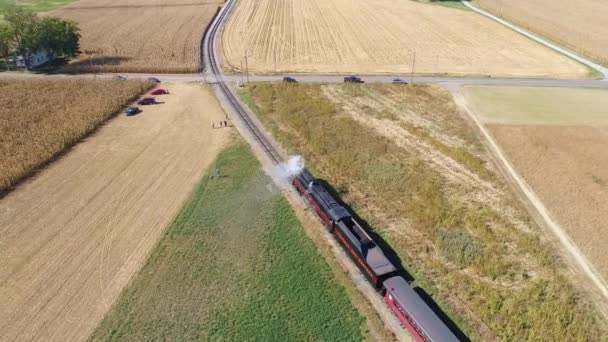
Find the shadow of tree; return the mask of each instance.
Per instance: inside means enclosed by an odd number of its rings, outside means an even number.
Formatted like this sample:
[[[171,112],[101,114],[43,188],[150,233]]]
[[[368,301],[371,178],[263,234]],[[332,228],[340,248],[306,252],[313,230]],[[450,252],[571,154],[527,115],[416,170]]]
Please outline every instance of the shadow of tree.
[[[87,73],[104,72],[108,67],[112,67],[119,66],[133,59],[129,57],[119,56],[112,56],[98,55],[96,56],[88,57],[71,62],[73,63],[66,64],[61,68],[57,69],[57,72],[74,74],[79,73]]]

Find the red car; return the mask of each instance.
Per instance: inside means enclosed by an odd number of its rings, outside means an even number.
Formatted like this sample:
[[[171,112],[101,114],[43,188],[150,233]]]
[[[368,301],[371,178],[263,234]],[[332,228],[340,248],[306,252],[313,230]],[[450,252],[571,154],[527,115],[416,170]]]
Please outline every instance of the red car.
[[[139,105],[149,105],[156,104],[156,102],[155,98],[151,97],[146,97],[141,99],[136,103]]]
[[[161,88],[157,89],[156,89],[150,92],[151,95],[162,95],[169,94],[169,91],[165,89],[159,89]]]

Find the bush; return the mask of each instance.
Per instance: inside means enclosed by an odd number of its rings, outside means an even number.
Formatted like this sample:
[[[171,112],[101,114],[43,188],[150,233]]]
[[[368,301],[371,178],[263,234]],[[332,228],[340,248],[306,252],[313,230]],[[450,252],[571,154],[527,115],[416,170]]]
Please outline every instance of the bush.
[[[481,246],[467,231],[460,228],[456,228],[454,229],[439,229],[439,246],[442,253],[448,260],[464,267],[470,266],[476,264],[480,259],[484,250]]]

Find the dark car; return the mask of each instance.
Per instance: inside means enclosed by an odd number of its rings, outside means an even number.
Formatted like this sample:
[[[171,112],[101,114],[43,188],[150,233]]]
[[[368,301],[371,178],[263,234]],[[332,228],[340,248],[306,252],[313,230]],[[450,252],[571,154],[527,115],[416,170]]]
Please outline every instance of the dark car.
[[[147,78],[146,79],[146,80],[152,82],[157,83],[161,83],[161,82],[158,78],[154,77],[149,77]]]
[[[128,107],[125,111],[125,115],[128,116],[132,116],[138,114],[140,111],[141,110],[137,107]]]
[[[396,78],[392,80],[392,83],[395,84],[402,84],[406,85],[409,83],[399,78]]]
[[[283,80],[283,82],[288,83],[297,83],[297,80],[295,78],[289,77],[284,77]]]
[[[364,83],[364,82],[361,78],[353,76],[347,76],[349,77],[344,77],[344,83]]]
[[[160,89],[155,89],[149,93],[151,94],[149,95],[162,95],[169,94],[169,91],[165,89],[162,89],[158,88]]]
[[[155,98],[151,97],[146,97],[141,99],[136,103],[139,105],[149,105],[156,104],[156,102]]]
[[[116,75],[112,77],[113,80],[117,80],[122,81],[127,80],[127,77],[120,75]]]

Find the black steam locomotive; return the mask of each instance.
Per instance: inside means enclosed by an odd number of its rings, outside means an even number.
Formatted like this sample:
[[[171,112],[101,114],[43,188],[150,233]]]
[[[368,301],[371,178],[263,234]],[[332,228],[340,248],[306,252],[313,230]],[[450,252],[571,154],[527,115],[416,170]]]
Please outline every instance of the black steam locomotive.
[[[384,297],[385,302],[414,337],[416,341],[458,341],[458,339],[437,315],[428,306],[403,277],[398,274],[398,270],[385,255],[381,249],[355,219],[311,174],[308,170],[304,169],[299,175],[293,178],[293,184],[306,199],[325,223],[337,240],[371,283]]]

